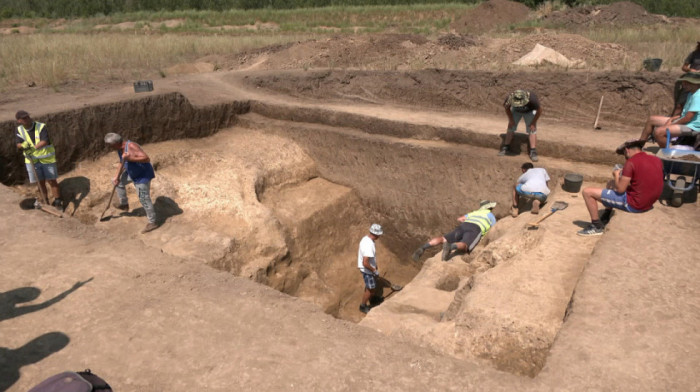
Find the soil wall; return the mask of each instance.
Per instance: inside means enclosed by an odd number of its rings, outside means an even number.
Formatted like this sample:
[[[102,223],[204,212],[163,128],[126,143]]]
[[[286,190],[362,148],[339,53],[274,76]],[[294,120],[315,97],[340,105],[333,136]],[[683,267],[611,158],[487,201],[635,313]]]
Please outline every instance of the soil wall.
[[[85,107],[80,109],[54,113],[35,118],[36,121],[45,122],[50,132],[51,142],[55,146],[59,173],[64,173],[72,169],[75,163],[85,159],[93,159],[108,152],[103,143],[103,137],[106,133],[114,132],[143,144],[161,141],[191,138],[198,138],[214,134],[221,128],[235,124],[236,116],[248,110],[248,102],[233,102],[202,107],[194,107],[185,96],[177,93],[148,96],[144,98]],[[7,186],[23,182],[27,177],[22,157],[16,150],[14,138],[5,136],[0,146],[0,181]],[[16,133],[16,124],[13,120],[0,123],[0,131],[4,135],[12,135]]]

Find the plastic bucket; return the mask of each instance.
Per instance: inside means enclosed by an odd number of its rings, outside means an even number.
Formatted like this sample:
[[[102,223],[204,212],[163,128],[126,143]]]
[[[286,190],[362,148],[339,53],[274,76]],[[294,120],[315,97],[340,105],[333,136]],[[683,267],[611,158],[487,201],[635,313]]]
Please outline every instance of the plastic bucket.
[[[562,189],[568,192],[574,193],[578,193],[580,191],[583,179],[583,176],[580,174],[570,173],[565,175],[564,179],[564,183]]]
[[[644,60],[643,61],[643,68],[648,71],[653,72],[655,72],[659,70],[662,64],[663,60],[659,58],[648,58]]]

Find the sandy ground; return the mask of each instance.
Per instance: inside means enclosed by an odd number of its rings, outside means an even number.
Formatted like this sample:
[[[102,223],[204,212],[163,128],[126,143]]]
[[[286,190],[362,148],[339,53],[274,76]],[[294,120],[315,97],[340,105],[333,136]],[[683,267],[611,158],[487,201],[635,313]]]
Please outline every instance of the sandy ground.
[[[156,82],[156,91],[135,96],[131,86],[101,86],[46,94],[39,88],[17,90],[0,100],[0,118],[4,131],[13,129],[12,116],[19,106],[55,126],[57,151],[61,151],[61,183],[71,202],[61,219],[37,210],[21,210],[17,205],[34,191],[22,185],[0,186],[0,249],[0,390],[21,391],[60,371],[90,368],[119,390],[149,391],[230,390],[485,390],[695,390],[700,356],[696,259],[699,209],[694,194],[678,209],[658,202],[652,212],[636,215],[617,213],[604,236],[585,239],[574,234],[589,220],[581,198],[559,188],[565,172],[585,173],[585,185],[601,185],[620,158],[611,152],[621,141],[639,135],[639,124],[626,122],[629,113],[667,111],[671,73],[579,72],[521,72],[409,70],[415,56],[481,53],[501,53],[507,63],[525,53],[502,51],[508,42],[471,40],[464,36],[442,40],[443,50],[420,36],[391,35],[306,43],[254,53],[233,60],[229,71],[177,74]],[[526,229],[536,218],[525,204],[518,218],[508,216],[509,193],[528,145],[519,137],[514,156],[495,158],[503,134],[502,96],[520,82],[541,91],[548,109],[539,126],[539,164],[552,174],[553,200],[567,200],[569,207],[548,217],[537,231]],[[97,222],[112,189],[106,179],[115,168],[114,157],[93,141],[95,130],[125,132],[143,144],[158,170],[152,193],[163,227],[145,235],[137,234],[146,221],[136,204],[127,215],[108,209],[108,222]],[[412,250],[430,236],[449,231],[458,217],[484,198],[496,199],[499,222],[474,252],[443,263],[430,252],[419,265],[409,260]],[[364,316],[356,310],[363,287],[354,265],[357,242],[374,220],[382,223],[387,233],[379,242],[380,265],[387,278],[406,287]],[[606,48],[609,56],[633,56],[620,47],[599,48],[577,37],[536,33],[518,39],[573,46],[592,63]],[[299,70],[301,63],[323,68],[331,58],[365,52],[367,69]],[[8,141],[0,147],[3,180],[23,177]],[[372,45],[394,54],[388,68],[372,65]],[[591,129],[602,90],[607,94],[602,130]],[[624,15],[639,11],[629,2],[615,8]],[[484,18],[498,16],[497,10],[481,9]],[[606,23],[606,8],[597,22]]]

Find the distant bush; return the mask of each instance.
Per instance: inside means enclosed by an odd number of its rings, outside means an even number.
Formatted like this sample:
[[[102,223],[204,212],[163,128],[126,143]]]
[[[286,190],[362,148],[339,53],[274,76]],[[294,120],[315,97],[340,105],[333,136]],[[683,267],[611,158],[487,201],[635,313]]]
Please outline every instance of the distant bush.
[[[253,9],[279,9],[312,8],[332,6],[368,6],[391,5],[430,4],[463,3],[479,3],[479,0],[291,0],[0,0],[0,18],[21,17],[69,18],[145,11],[211,10],[218,11],[236,9],[244,10]],[[673,16],[700,17],[700,9],[697,5],[698,0],[631,0],[641,5],[649,12]],[[556,0],[569,6],[592,4],[610,4],[614,0]],[[534,9],[541,4],[553,0],[515,0]]]

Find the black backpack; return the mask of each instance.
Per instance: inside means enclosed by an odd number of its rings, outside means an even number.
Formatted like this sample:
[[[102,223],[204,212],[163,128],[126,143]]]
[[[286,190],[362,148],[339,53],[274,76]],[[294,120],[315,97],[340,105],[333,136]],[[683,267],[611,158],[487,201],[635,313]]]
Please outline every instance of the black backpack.
[[[113,391],[107,382],[98,376],[92,373],[89,368],[81,372],[64,372],[53,376],[45,380],[28,391],[29,392],[111,392]]]

